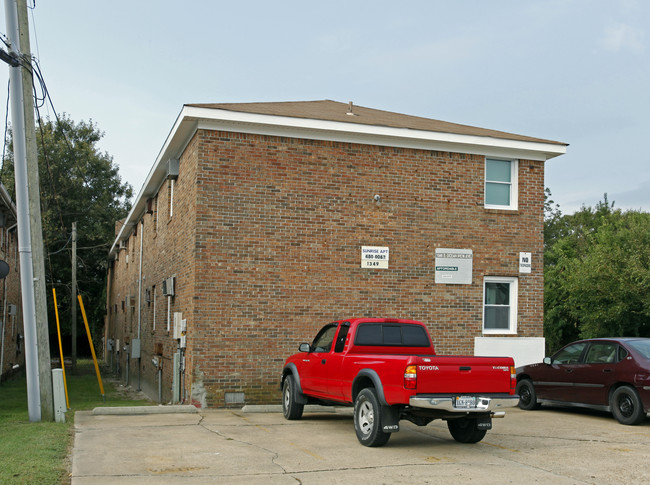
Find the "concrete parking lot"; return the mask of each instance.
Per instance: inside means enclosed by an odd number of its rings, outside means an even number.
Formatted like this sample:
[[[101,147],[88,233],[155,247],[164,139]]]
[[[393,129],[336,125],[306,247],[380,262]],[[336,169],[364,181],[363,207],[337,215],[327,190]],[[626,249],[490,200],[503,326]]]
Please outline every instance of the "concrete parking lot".
[[[387,445],[381,448],[367,448],[359,445],[354,432],[351,410],[338,408],[336,412],[305,414],[301,421],[285,421],[281,413],[254,413],[237,410],[220,410],[175,414],[107,415],[79,412],[75,415],[75,435],[71,480],[73,485],[113,483],[120,484],[224,483],[233,484],[391,484],[402,483],[559,484],[621,484],[645,483],[650,473],[650,418],[639,426],[622,426],[608,414],[579,410],[545,409],[537,411],[510,410],[504,419],[494,419],[492,428],[481,443],[470,445],[457,443],[451,437],[444,422],[436,421],[423,428],[402,421],[402,431],[393,435]]]

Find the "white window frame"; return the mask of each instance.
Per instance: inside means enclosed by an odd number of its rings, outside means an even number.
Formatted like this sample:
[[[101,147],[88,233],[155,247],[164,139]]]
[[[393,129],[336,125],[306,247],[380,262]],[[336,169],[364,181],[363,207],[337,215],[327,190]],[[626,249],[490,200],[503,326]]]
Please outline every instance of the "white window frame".
[[[512,335],[517,334],[518,298],[518,277],[513,277],[485,276],[483,284],[482,317],[482,334],[505,334]],[[510,310],[509,315],[509,329],[489,329],[485,327],[485,315],[486,287],[488,283],[510,283],[510,292],[509,292],[511,301],[509,303]]]
[[[517,159],[511,159],[486,156],[484,166],[484,207],[489,209],[512,210],[518,210],[518,174],[519,172],[518,168],[519,164]],[[495,181],[491,181],[487,179],[487,166],[488,160],[510,162],[510,167],[511,171],[510,176],[510,205],[488,204],[486,199],[487,195],[487,183],[507,183]]]

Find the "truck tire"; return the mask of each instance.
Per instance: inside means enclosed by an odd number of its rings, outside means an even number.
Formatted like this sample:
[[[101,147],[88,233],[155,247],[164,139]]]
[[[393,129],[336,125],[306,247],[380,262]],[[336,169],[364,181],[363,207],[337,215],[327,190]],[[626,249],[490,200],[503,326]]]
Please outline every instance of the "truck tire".
[[[641,400],[636,390],[629,386],[622,386],[613,391],[610,401],[610,405],[613,415],[621,424],[630,425],[635,425],[641,423],[646,417]]]
[[[530,379],[521,379],[517,384],[516,388],[516,392],[520,397],[518,405],[520,409],[525,410],[531,410],[538,409],[541,405],[537,401],[536,392],[533,384]]]
[[[463,418],[451,419],[447,421],[447,423],[450,433],[455,440],[462,443],[476,443],[482,440],[486,433],[486,430],[477,428],[477,422],[476,418],[468,418]]]
[[[297,403],[297,388],[294,379],[292,375],[287,375],[283,383],[282,400],[283,416],[288,420],[297,420],[301,418],[305,405]]]
[[[362,445],[370,447],[377,447],[382,446],[387,443],[390,437],[390,433],[386,433],[382,431],[381,422],[381,408],[374,388],[365,388],[359,392],[356,398],[354,406],[354,425],[356,434],[359,441]]]

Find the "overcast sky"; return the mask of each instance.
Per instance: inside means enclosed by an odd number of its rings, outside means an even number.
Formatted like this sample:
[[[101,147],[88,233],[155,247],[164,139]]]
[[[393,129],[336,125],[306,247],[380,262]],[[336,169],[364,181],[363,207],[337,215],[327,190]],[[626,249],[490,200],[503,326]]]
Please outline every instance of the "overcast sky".
[[[37,0],[30,14],[33,55],[37,56],[57,113],[67,113],[74,121],[93,120],[106,135],[99,146],[113,157],[123,178],[138,193],[184,103],[287,101],[330,99],[369,107],[570,143],[566,154],[546,163],[546,183],[564,213],[570,213],[584,205],[595,205],[606,192],[619,208],[650,211],[650,154],[646,146],[650,133],[650,2],[642,0],[584,0],[364,1],[217,1],[173,0],[139,1]],[[5,87],[9,68],[0,66],[0,81]],[[0,32],[7,34],[3,8]]]

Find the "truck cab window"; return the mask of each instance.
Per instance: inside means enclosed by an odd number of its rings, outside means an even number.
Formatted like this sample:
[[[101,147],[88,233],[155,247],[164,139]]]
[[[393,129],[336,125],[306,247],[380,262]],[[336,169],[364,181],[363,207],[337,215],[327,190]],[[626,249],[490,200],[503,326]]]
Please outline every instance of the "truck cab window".
[[[324,353],[329,352],[332,348],[334,337],[336,333],[337,325],[328,325],[321,330],[314,340],[312,344],[312,352],[320,353]]]
[[[335,352],[339,353],[343,351],[348,333],[349,329],[349,325],[343,324],[340,328],[340,330],[337,336],[335,348]]]

